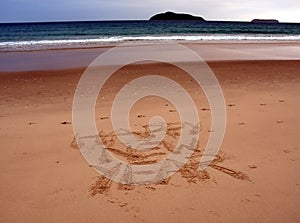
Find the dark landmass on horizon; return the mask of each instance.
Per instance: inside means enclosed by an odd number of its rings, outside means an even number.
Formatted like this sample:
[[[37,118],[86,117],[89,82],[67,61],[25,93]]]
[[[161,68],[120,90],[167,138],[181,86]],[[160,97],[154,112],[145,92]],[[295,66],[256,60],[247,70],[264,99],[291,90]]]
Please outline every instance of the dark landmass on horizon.
[[[169,12],[161,13],[157,14],[151,17],[150,20],[195,20],[203,22],[205,22],[205,21],[202,17],[190,15],[191,14],[180,13],[176,13],[168,11]]]
[[[250,22],[253,23],[265,23],[272,24],[276,24],[281,23],[277,20],[275,19],[254,19]]]
[[[275,19],[262,19],[256,18],[250,21],[242,20],[207,20],[204,18],[200,16],[196,16],[186,13],[178,13],[170,11],[169,11],[162,13],[158,13],[154,15],[148,19],[132,20],[124,19],[126,20],[63,20],[35,21],[29,21],[7,22],[0,22],[0,24],[7,24],[38,23],[59,23],[63,22],[68,23],[74,23],[95,22],[110,22],[121,21],[119,22],[125,21],[123,22],[132,21],[169,21],[178,21],[182,20],[183,21],[185,20],[190,21],[211,22],[215,22],[236,23],[240,23],[273,24],[300,24],[300,22],[280,22],[279,20]]]
[[[177,13],[169,11],[168,12],[160,13],[156,14],[149,19],[150,21],[159,20],[157,21],[170,20],[168,21],[177,20],[192,20],[204,22],[208,21],[203,18],[203,17],[191,15],[192,14],[182,13]],[[269,24],[276,24],[280,23],[278,20],[274,19],[254,19],[250,22],[252,23]],[[221,20],[220,22],[222,22]]]

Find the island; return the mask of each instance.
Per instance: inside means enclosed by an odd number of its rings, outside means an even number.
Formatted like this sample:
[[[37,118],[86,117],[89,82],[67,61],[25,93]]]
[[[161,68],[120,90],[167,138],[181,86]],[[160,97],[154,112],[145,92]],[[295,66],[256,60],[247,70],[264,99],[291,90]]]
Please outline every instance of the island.
[[[205,22],[205,21],[202,17],[190,15],[191,14],[177,13],[176,13],[168,11],[169,12],[161,13],[157,14],[151,17],[150,20],[195,20],[203,22]]]
[[[273,24],[277,24],[280,22],[278,20],[274,19],[254,19],[250,22],[253,23],[260,23]]]

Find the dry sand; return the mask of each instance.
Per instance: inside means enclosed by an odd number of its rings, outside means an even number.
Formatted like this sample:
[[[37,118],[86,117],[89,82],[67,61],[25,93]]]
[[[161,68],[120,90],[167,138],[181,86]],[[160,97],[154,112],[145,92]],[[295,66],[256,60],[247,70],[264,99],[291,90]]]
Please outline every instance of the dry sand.
[[[205,171],[199,172],[197,168],[199,160],[210,130],[210,111],[206,99],[195,83],[181,71],[169,65],[142,65],[128,66],[119,71],[104,87],[100,94],[96,109],[96,119],[100,137],[117,157],[131,163],[150,163],[155,162],[170,153],[178,137],[180,126],[177,112],[173,105],[164,100],[152,97],[139,101],[132,110],[130,118],[132,128],[138,136],[145,137],[150,133],[147,124],[151,116],[159,114],[164,117],[168,124],[167,135],[162,144],[151,155],[128,150],[119,143],[112,131],[110,111],[111,101],[120,88],[131,78],[157,72],[171,76],[185,87],[196,102],[200,117],[201,126],[199,146],[189,162],[177,173],[169,179],[153,185],[141,186],[120,185],[102,177],[89,166],[81,154],[74,140],[72,125],[72,102],[75,89],[84,68],[57,70],[21,72],[2,72],[0,76],[0,136],[1,144],[0,169],[0,222],[264,222],[298,222],[300,218],[300,172],[300,146],[299,142],[300,122],[300,60],[276,60],[211,61],[207,62],[216,75],[224,92],[227,108],[227,128],[223,144],[216,159]],[[85,60],[90,61],[92,56]]]

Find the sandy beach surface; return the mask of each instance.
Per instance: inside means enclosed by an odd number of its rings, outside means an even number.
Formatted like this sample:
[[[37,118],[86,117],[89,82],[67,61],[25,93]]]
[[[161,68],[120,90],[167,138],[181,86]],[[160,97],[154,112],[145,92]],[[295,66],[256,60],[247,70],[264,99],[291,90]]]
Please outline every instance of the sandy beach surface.
[[[149,119],[156,115],[163,116],[167,123],[167,133],[162,144],[155,149],[154,153],[144,155],[140,152],[132,151],[120,143],[112,130],[110,107],[114,98],[124,84],[137,77],[153,73],[171,77],[183,86],[194,100],[198,110],[201,127],[199,145],[188,163],[179,171],[170,178],[156,184],[135,186],[118,184],[101,176],[90,167],[82,156],[74,139],[72,124],[72,103],[75,90],[82,73],[92,60],[107,49],[102,48],[24,52],[0,52],[0,59],[0,146],[1,150],[0,163],[0,222],[300,222],[300,145],[299,141],[300,123],[300,56],[298,43],[255,43],[249,44],[223,43],[221,44],[186,44],[202,55],[216,76],[223,90],[227,109],[227,123],[224,141],[216,158],[205,171],[198,171],[199,160],[210,133],[211,116],[210,108],[205,96],[194,81],[180,69],[168,64],[138,64],[126,66],[114,74],[104,86],[99,95],[95,115],[99,136],[116,157],[132,164],[140,164],[157,162],[171,152],[178,139],[180,128],[179,114],[173,104],[161,98],[148,97],[137,102],[132,109],[130,115],[130,124],[138,137],[149,137]]]

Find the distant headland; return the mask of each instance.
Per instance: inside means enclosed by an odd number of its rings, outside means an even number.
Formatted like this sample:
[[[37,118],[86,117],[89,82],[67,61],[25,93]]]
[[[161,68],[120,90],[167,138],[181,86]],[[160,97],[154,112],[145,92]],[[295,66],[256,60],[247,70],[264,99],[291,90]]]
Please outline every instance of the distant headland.
[[[190,15],[191,14],[177,13],[176,13],[168,11],[169,12],[161,13],[157,14],[151,17],[150,20],[195,20],[203,22],[205,22],[205,21],[202,17]]]
[[[278,20],[274,19],[254,19],[250,22],[253,23],[262,23],[273,24],[277,24],[280,22]]]

